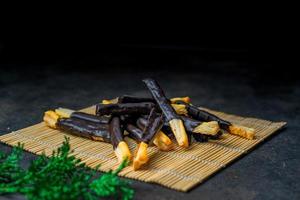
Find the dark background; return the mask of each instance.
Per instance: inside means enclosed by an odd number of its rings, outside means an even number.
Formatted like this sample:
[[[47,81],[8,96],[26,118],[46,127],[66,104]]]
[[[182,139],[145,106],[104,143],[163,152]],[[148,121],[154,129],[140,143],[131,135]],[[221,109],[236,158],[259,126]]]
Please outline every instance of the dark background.
[[[262,29],[253,30],[251,27],[238,30],[224,31],[213,29],[212,33],[191,33],[182,33],[166,32],[160,37],[151,32],[146,35],[140,35],[140,32],[121,36],[116,34],[100,34],[92,32],[64,32],[65,29],[53,31],[50,26],[49,29],[43,29],[28,33],[24,27],[0,38],[0,67],[5,70],[14,68],[22,71],[36,70],[36,67],[40,71],[55,67],[72,71],[83,70],[87,73],[91,71],[120,73],[126,71],[141,72],[148,71],[158,73],[162,70],[193,72],[210,72],[234,75],[240,73],[252,79],[258,84],[270,83],[275,84],[289,84],[297,81],[297,70],[298,66],[295,60],[297,47],[289,34],[281,34],[274,30],[266,31]]]
[[[112,98],[121,94],[148,95],[141,82],[142,78],[152,76],[159,80],[169,96],[190,96],[194,104],[230,113],[267,119],[277,121],[288,121],[287,128],[275,135],[248,155],[239,160],[204,183],[187,193],[176,192],[160,186],[133,181],[133,186],[136,190],[136,199],[292,199],[299,199],[300,164],[299,159],[299,134],[300,89],[297,71],[298,63],[293,61],[295,55],[288,37],[263,32],[258,30],[245,35],[243,30],[234,34],[228,33],[192,36],[187,34],[180,35],[166,34],[162,38],[142,37],[121,38],[114,35],[104,36],[88,34],[76,35],[57,32],[45,35],[40,31],[26,36],[26,33],[4,36],[0,40],[0,133],[3,134],[40,122],[44,111],[58,106],[79,109],[96,103],[105,98]],[[26,153],[24,167],[33,159],[34,155]],[[0,149],[8,152],[11,148],[1,144]],[[6,196],[7,200],[21,196]]]

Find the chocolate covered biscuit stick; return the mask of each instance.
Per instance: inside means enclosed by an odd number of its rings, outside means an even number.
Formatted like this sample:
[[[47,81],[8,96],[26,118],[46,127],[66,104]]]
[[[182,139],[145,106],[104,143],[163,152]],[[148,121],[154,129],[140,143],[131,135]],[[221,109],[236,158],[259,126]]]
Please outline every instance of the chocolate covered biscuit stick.
[[[186,132],[182,121],[180,118],[169,103],[169,102],[160,86],[159,85],[154,79],[144,79],[143,81],[156,101],[162,111],[172,130],[179,145],[180,146],[187,148],[189,146],[188,137]]]

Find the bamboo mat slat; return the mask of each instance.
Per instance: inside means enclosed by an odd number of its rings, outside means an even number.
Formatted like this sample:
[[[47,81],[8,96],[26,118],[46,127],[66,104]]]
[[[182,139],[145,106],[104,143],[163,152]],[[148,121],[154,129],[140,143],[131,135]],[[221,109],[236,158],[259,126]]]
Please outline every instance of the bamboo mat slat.
[[[245,154],[254,147],[278,130],[285,126],[287,122],[275,122],[259,119],[242,117],[205,109],[233,123],[255,128],[257,131],[255,140],[249,140],[225,133],[220,140],[211,140],[206,143],[198,143],[194,142],[188,150],[186,150],[176,147],[174,151],[166,152],[160,151],[153,147],[149,148],[150,163],[144,168],[134,172],[131,167],[127,167],[119,174],[122,176],[146,182],[159,184],[176,190],[185,192],[202,182],[221,169],[225,167],[240,156]],[[71,147],[74,151],[74,155],[79,158],[90,167],[95,167],[100,164],[99,171],[106,171],[116,168],[116,159],[111,145],[105,143],[93,141],[83,138],[67,134],[60,131],[51,129],[42,122],[41,123],[16,131],[0,136],[0,141],[9,145],[14,146],[20,142],[24,144],[24,149],[28,151],[39,155],[43,153],[50,157],[53,150],[60,146],[65,136],[69,137]],[[132,153],[136,146],[132,140],[127,140]],[[94,113],[95,106],[81,110],[88,113]]]

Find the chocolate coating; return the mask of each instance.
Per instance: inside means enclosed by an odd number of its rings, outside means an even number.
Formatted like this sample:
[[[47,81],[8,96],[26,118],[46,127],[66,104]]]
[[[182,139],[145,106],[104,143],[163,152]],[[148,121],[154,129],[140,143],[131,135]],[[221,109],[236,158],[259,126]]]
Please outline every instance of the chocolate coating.
[[[197,120],[208,122],[211,121],[217,121],[219,125],[222,129],[228,130],[231,125],[231,123],[218,117],[217,116],[206,111],[202,110],[195,106],[182,102],[180,102],[186,105],[186,108],[188,112],[188,116],[189,115],[193,118]]]
[[[168,121],[172,120],[173,119],[179,119],[178,115],[176,113],[172,107],[169,103],[169,101],[166,97],[163,90],[162,89],[156,80],[152,79],[144,79],[143,81],[149,90],[152,96],[155,100],[159,106],[167,120]]]
[[[70,118],[74,118],[83,120],[91,122],[96,123],[108,124],[110,120],[110,117],[106,116],[100,116],[102,117],[94,115],[81,112],[73,112],[70,117]]]
[[[169,123],[167,121],[163,120],[163,125],[161,129],[166,135],[167,133],[167,136],[173,138],[174,136],[174,135],[170,126],[169,127]],[[136,123],[139,128],[143,130],[147,125],[148,123],[147,119],[146,119],[143,117],[142,117],[138,119]]]
[[[195,133],[193,134],[192,134],[194,139],[198,142],[207,142],[209,138],[207,135],[197,134],[199,133]]]
[[[220,136],[224,133],[220,130],[216,135],[211,135],[207,136],[209,137],[209,139],[215,140],[220,138]]]
[[[123,132],[121,128],[121,125],[119,117],[116,116],[112,118],[110,123],[109,126],[109,131],[111,139],[111,143],[112,143],[114,150],[117,147],[120,142],[124,140],[123,136]]]
[[[148,123],[147,119],[141,117],[141,118],[138,119],[136,123],[139,128],[143,130],[148,124]]]
[[[163,125],[163,123],[162,116],[158,114],[155,112],[155,108],[152,109],[147,121],[147,125],[144,127],[143,132],[143,136],[142,141],[146,143],[150,143],[154,138],[154,137],[159,130],[160,130]]]
[[[203,135],[199,133],[195,133],[193,132],[194,128],[200,124],[202,122],[183,116],[181,116],[182,121],[183,120],[186,131],[188,138],[189,143],[191,143],[191,141],[192,135],[196,141],[199,142],[204,142],[208,141],[208,138],[217,138],[214,136],[209,136]],[[164,125],[163,123],[162,131],[168,135],[169,137],[173,137],[173,133],[168,121],[164,120]],[[137,125],[140,127],[145,126],[143,125],[147,124],[147,120],[143,118],[139,118],[137,121]]]
[[[203,122],[193,119],[183,116],[181,116],[181,118],[183,121],[186,129],[188,133],[192,134],[195,140],[199,142],[205,142],[209,140],[207,139],[217,139],[222,135],[222,131],[219,131],[218,134],[214,135],[204,135],[200,133],[193,133],[193,130]]]
[[[136,121],[139,115],[121,115],[119,116],[122,123],[123,124],[135,124]]]
[[[181,116],[182,121],[183,119],[184,125],[185,127],[188,132],[193,132],[194,128],[201,124],[203,122],[201,122],[197,120],[193,119],[183,116]]]
[[[145,102],[141,103],[128,103],[122,104],[124,103],[118,104],[97,104],[96,109],[96,115],[100,116],[105,115],[123,115],[142,114],[148,114],[155,105],[154,103],[148,102]]]
[[[126,130],[129,134],[129,138],[130,137],[139,142],[141,142],[143,137],[143,131],[137,127],[131,124],[127,124],[126,126]]]
[[[99,140],[107,142],[110,142],[109,126],[106,124],[100,124],[89,122],[83,120],[70,118],[61,118],[63,119],[59,119],[56,125],[60,128],[59,129],[63,130],[71,134],[87,138],[94,140]]]

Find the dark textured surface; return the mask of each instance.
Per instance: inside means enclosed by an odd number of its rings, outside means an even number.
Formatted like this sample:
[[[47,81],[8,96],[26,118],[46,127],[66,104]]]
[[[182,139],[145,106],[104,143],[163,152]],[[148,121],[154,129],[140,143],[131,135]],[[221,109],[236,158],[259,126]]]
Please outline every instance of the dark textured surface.
[[[126,94],[143,96],[148,94],[141,81],[145,77],[151,76],[157,78],[169,97],[176,96],[190,96],[194,104],[229,113],[266,119],[274,121],[288,121],[287,128],[272,137],[249,154],[240,159],[199,186],[187,193],[178,192],[156,185],[133,181],[133,186],[136,191],[135,199],[249,199],[300,199],[300,150],[299,146],[300,138],[300,114],[300,85],[297,80],[288,82],[269,79],[267,71],[256,75],[255,70],[251,71],[232,67],[236,64],[228,63],[223,70],[216,66],[210,66],[209,70],[205,70],[195,73],[180,71],[173,71],[165,69],[158,72],[150,72],[123,70],[119,70],[119,73],[95,71],[85,68],[88,70],[78,69],[73,72],[68,68],[62,68],[58,66],[41,68],[37,67],[31,67],[27,70],[14,68],[14,66],[4,67],[0,74],[0,133],[3,134],[32,125],[41,121],[43,113],[47,109],[59,107],[67,107],[73,109],[78,109],[92,105],[104,98],[112,98],[119,95]],[[29,153],[25,153],[24,167],[36,156]],[[3,196],[2,199],[23,199],[19,196]],[[11,147],[1,144],[0,149],[4,151],[10,151]]]

